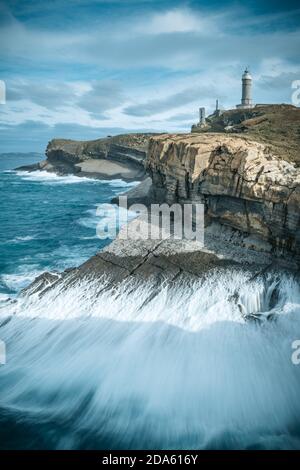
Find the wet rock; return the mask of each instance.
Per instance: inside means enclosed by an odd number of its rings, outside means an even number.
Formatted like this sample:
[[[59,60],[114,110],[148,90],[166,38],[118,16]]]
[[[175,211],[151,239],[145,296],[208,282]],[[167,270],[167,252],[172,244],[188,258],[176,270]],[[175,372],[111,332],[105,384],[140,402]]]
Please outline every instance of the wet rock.
[[[59,273],[55,273],[45,272],[39,276],[27,287],[22,290],[22,294],[25,295],[32,295],[38,293],[40,294],[44,292],[49,288],[54,286],[63,276]]]

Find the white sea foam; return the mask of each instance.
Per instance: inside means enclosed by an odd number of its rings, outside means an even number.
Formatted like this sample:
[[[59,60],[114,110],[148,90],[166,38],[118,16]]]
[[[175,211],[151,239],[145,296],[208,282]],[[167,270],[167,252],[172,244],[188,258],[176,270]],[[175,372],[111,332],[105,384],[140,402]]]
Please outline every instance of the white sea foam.
[[[129,188],[134,187],[141,183],[139,182],[141,181],[133,181],[127,182],[121,179],[115,179],[111,180],[97,180],[99,181],[103,184],[108,184],[112,187],[117,189],[121,188],[125,188],[131,189]]]
[[[15,238],[15,240],[20,241],[29,241],[35,238],[35,236],[19,236]]]
[[[106,219],[108,226],[110,222],[116,221],[117,227],[118,228],[127,223],[138,215],[134,211],[127,211],[127,210],[114,204],[101,203],[103,204],[97,204],[95,208],[87,210],[86,213],[90,216],[80,218],[77,223],[87,228],[91,228],[96,230],[98,223],[104,218]]]
[[[96,235],[92,236],[82,236],[78,238],[81,240],[93,240],[98,239],[98,236]]]
[[[30,241],[37,238],[35,237],[37,236],[33,235],[31,236],[18,236],[12,239],[9,239],[2,242],[0,242],[7,245],[11,244],[15,244],[24,243]]]
[[[67,288],[61,286],[49,291],[42,298],[35,295],[21,298],[1,309],[3,319],[11,316],[11,320],[0,328],[0,336],[9,346],[6,366],[0,369],[4,385],[0,390],[0,399],[3,406],[34,413],[35,420],[41,415],[43,423],[72,416],[72,424],[67,436],[59,438],[54,446],[59,448],[79,446],[87,436],[95,443],[106,437],[110,446],[129,448],[245,448],[249,447],[294,448],[300,445],[300,433],[296,426],[300,417],[300,371],[291,362],[291,342],[300,332],[300,290],[295,280],[283,276],[277,286],[277,296],[271,305],[272,280],[266,284],[262,279],[248,281],[249,275],[234,273],[220,276],[216,273],[202,282],[197,282],[190,286],[162,287],[158,293],[151,284],[138,286],[131,281],[122,284],[112,290],[102,289],[107,285],[104,279],[92,283],[82,282]],[[260,324],[245,322],[239,304],[243,305],[243,311],[251,314],[265,308],[277,313],[277,321]]]
[[[17,171],[16,174],[22,178],[28,181],[36,182],[40,182],[46,184],[74,184],[90,182],[97,182],[97,180],[91,178],[85,177],[80,177],[73,175],[68,175],[60,176],[56,174],[45,171],[39,170],[30,172],[26,171]]]
[[[18,236],[14,238],[11,242],[16,243],[25,242],[30,241],[36,238],[36,236],[31,236],[27,235],[29,236]]]
[[[24,271],[19,273],[9,274],[2,274],[0,277],[1,283],[7,288],[16,292],[17,292],[26,287],[38,276],[44,271],[38,270],[31,267],[28,270],[24,269]]]
[[[10,296],[8,294],[0,293],[0,304],[3,302],[8,302],[6,301],[10,299]]]
[[[101,180],[87,177],[72,175],[73,174],[60,176],[55,173],[44,171],[46,170],[36,170],[31,172],[27,171],[12,171],[23,179],[34,182],[40,182],[46,184],[74,184],[90,182],[98,183],[107,184],[114,189],[119,190],[120,188],[129,189],[135,186],[140,182],[126,182],[120,179],[106,180]]]

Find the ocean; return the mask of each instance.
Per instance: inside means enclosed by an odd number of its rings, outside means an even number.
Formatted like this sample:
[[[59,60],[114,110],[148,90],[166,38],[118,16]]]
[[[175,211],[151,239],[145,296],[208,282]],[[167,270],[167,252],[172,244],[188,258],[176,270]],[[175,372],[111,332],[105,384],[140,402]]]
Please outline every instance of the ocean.
[[[0,296],[11,296],[16,294],[21,288],[25,287],[36,277],[44,271],[59,271],[81,264],[107,244],[110,240],[100,240],[96,235],[96,227],[100,219],[96,214],[96,210],[99,205],[110,202],[111,198],[135,185],[136,183],[126,183],[120,180],[108,181],[101,181],[73,176],[65,176],[61,177],[44,171],[26,172],[13,170],[14,168],[39,161],[43,158],[38,155],[9,154],[0,156],[0,190],[1,194],[0,231],[1,260],[0,269]]]
[[[300,366],[292,362],[293,342],[300,338],[300,286],[292,274],[282,274],[276,277],[250,279],[248,271],[215,272],[191,285],[165,286],[149,303],[144,302],[154,287],[150,284],[134,287],[131,281],[125,282],[112,291],[101,291],[102,279],[91,282],[83,281],[64,289],[57,287],[42,296],[18,296],[19,292],[43,271],[58,271],[81,264],[110,241],[96,238],[96,207],[131,186],[121,181],[99,181],[71,176],[60,177],[43,172],[28,173],[12,170],[18,165],[29,163],[28,156],[16,156],[0,158],[0,183],[1,199],[0,340],[6,344],[6,364],[0,366],[0,449],[300,449]],[[245,312],[273,313],[273,320],[260,322],[245,321],[235,300],[236,291]]]

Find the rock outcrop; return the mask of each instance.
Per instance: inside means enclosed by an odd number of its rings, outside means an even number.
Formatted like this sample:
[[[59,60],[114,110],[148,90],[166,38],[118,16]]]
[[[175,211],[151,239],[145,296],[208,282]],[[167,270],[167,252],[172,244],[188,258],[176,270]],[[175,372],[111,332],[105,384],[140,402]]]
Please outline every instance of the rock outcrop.
[[[215,223],[237,231],[242,237],[231,236],[235,243],[264,252],[271,251],[277,255],[293,254],[298,261],[300,257],[300,132],[300,109],[290,105],[261,105],[249,110],[231,110],[210,116],[207,120],[207,126],[191,134],[127,134],[90,141],[52,140],[46,150],[47,160],[24,169],[41,169],[61,174],[74,173],[80,176],[90,176],[103,179],[121,178],[127,181],[142,180],[141,185],[128,192],[128,204],[139,203],[163,202],[174,203],[199,202],[204,204],[207,224]],[[150,175],[151,179],[146,177],[145,169]],[[114,198],[113,203],[119,202]]]
[[[54,139],[49,142],[46,151],[46,155],[47,159],[37,164],[19,168],[19,169],[31,171],[38,170],[42,170],[56,173],[60,175],[69,174],[75,174],[78,176],[88,176],[103,179],[109,179],[120,178],[128,181],[137,180],[141,180],[145,178],[144,162],[149,139],[153,134],[126,134],[99,139],[92,141],[78,141],[62,139]]]
[[[232,136],[222,133],[200,133],[202,134],[160,135],[150,139],[146,166],[152,177],[154,198],[159,202],[166,201],[170,203],[201,202],[205,204],[207,221],[214,220],[238,230],[247,235],[254,236],[268,244],[278,253],[288,251],[300,256],[300,170],[295,163],[286,161],[267,144],[256,142],[243,136]]]
[[[62,273],[45,273],[40,276],[27,288],[22,291],[24,295],[43,294],[54,287],[59,285],[63,290],[69,285],[86,280],[91,281],[102,281],[102,289],[114,288],[125,281],[133,281],[137,283],[148,281],[154,288],[156,292],[176,282],[184,284],[202,279],[210,273],[217,271],[224,274],[229,270],[242,270],[248,272],[249,279],[262,275],[272,266],[272,259],[268,256],[257,256],[256,251],[250,254],[237,247],[232,251],[220,244],[215,248],[212,238],[207,239],[206,247],[195,240],[175,240],[171,237],[163,239],[140,238],[140,228],[142,224],[150,230],[149,224],[144,220],[138,218],[133,220],[126,226],[122,227],[117,238],[99,252],[77,268],[68,269]]]
[[[22,295],[55,296],[69,287],[86,286],[93,287],[97,296],[101,294],[114,295],[125,292],[134,294],[140,286],[143,290],[142,307],[154,301],[154,309],[157,295],[172,296],[172,289],[180,289],[184,292],[190,289],[193,291],[207,279],[214,280],[221,278],[233,277],[242,275],[243,281],[242,288],[237,286],[235,290],[228,291],[223,300],[235,303],[240,310],[241,318],[248,320],[262,321],[275,318],[277,312],[276,307],[279,300],[278,279],[288,273],[268,255],[263,255],[251,250],[245,250],[226,242],[227,238],[224,230],[222,235],[223,243],[215,242],[214,237],[207,236],[205,248],[195,240],[176,240],[171,237],[163,240],[144,239],[139,237],[141,223],[147,225],[150,229],[148,222],[137,218],[122,228],[117,238],[108,246],[77,268],[68,269],[62,273],[45,273],[40,276],[27,288],[22,291]],[[245,304],[243,291],[247,289],[251,290],[253,284],[259,279],[262,286],[257,303],[249,305]],[[297,279],[298,275],[294,273],[292,278]]]
[[[232,134],[242,134],[251,140],[265,144],[271,147],[273,152],[285,160],[300,166],[300,154],[299,150],[300,144],[300,108],[292,105],[284,104],[274,104],[262,105],[262,104],[250,109],[233,109],[214,113],[206,119],[204,127],[192,126],[192,132],[222,132]]]

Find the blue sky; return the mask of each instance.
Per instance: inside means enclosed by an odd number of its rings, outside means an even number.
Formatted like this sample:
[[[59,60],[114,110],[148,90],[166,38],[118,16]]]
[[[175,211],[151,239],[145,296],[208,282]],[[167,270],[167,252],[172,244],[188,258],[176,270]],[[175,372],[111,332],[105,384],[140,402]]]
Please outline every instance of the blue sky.
[[[49,2],[33,0],[0,0],[0,80],[5,80],[7,91],[7,103],[0,106],[0,152],[13,151],[43,151],[48,141],[54,137],[92,139],[111,134],[136,131],[163,131],[176,132],[189,131],[191,123],[198,121],[198,106],[205,106],[209,112],[213,110],[216,97],[224,108],[233,108],[240,100],[242,70],[249,64],[254,80],[254,102],[291,102],[291,82],[300,78],[300,9],[296,1],[275,1],[269,2],[253,1],[235,2],[231,1],[103,0],[53,0]]]

